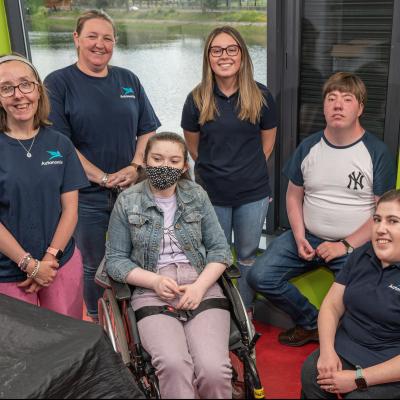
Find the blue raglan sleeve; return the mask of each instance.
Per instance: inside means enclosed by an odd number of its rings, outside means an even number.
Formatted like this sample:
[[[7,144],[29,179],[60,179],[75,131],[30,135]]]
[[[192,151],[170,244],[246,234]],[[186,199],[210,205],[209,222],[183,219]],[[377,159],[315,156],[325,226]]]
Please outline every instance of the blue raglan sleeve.
[[[396,182],[396,166],[395,159],[385,144],[371,134],[366,142],[366,145],[372,157],[373,169],[373,191],[376,196],[381,196],[389,190],[395,188]]]
[[[293,155],[286,164],[283,169],[283,173],[291,182],[297,186],[304,186],[304,180],[301,168],[301,165],[304,158],[303,150],[301,144],[295,151]]]
[[[304,179],[301,167],[304,159],[306,158],[310,151],[312,147],[318,143],[321,139],[323,135],[322,131],[314,134],[302,141],[295,151],[293,155],[286,164],[283,169],[283,173],[291,182],[297,186],[304,186]]]

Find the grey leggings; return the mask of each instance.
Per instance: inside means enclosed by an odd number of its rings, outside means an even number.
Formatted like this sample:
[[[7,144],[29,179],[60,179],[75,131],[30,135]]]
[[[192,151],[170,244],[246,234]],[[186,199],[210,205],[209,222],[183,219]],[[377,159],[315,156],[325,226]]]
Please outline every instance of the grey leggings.
[[[213,398],[218,399],[232,398],[231,377],[231,367],[228,348],[230,325],[230,315],[228,311],[217,309],[210,309],[201,313],[187,323],[183,323],[172,317],[163,315],[155,315],[142,319],[138,324],[139,331],[143,347],[151,356],[160,384],[160,390],[162,398],[192,399],[198,397],[205,399]],[[193,283],[199,277],[196,271],[190,264],[171,264],[159,270],[159,274],[173,278],[180,285]],[[163,305],[168,304],[160,299],[154,291],[138,288],[132,298],[132,305],[135,310],[146,305]],[[203,299],[209,298],[224,297],[221,288],[215,283],[207,292]],[[169,302],[173,307],[177,304],[178,299]]]
[[[335,394],[327,392],[321,389],[317,382],[317,378],[318,372],[316,366],[320,353],[318,349],[309,356],[304,363],[302,369],[302,398],[309,399],[335,399],[339,398]],[[400,399],[400,382],[371,386],[365,391],[360,391],[356,390],[352,392],[342,395],[342,399]],[[343,370],[356,370],[355,366],[341,358]]]

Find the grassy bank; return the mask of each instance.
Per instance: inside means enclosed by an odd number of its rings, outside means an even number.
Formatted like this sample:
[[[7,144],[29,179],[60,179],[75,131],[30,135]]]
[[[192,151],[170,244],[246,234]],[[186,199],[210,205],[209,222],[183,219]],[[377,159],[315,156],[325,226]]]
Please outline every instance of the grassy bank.
[[[197,37],[205,37],[214,26],[229,24],[235,25],[244,36],[249,45],[265,45],[266,39],[266,12],[244,10],[232,12],[215,12],[209,11],[205,12],[190,10],[162,9],[156,9],[142,10],[128,13],[120,10],[107,10],[116,22],[120,46],[129,45],[131,36],[136,36],[136,42],[143,43],[150,43],[155,41],[173,39],[178,36]],[[42,9],[37,14],[29,16],[29,30],[34,31],[61,32],[73,32],[75,24],[79,11],[49,13]]]

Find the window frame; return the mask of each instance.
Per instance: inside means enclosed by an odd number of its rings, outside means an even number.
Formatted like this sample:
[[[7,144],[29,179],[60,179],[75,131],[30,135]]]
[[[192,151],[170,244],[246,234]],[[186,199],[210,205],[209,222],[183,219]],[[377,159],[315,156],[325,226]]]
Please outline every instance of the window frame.
[[[287,178],[282,175],[282,169],[297,147],[298,133],[298,118],[300,106],[299,100],[301,53],[301,42],[303,7],[303,1],[283,0],[268,0],[267,9],[268,16],[267,41],[267,78],[268,86],[277,102],[278,128],[276,147],[271,162],[273,166],[273,174],[271,174],[271,184],[274,200],[271,206],[267,223],[267,232],[271,233],[289,227],[286,209],[286,200]],[[400,2],[394,0],[391,46],[386,99],[385,120],[383,139],[394,156],[398,156],[400,141],[399,137],[400,127],[400,114],[397,109],[400,102],[400,76],[398,72],[400,68],[400,43],[397,39],[400,35]],[[377,6],[380,0],[376,0]]]

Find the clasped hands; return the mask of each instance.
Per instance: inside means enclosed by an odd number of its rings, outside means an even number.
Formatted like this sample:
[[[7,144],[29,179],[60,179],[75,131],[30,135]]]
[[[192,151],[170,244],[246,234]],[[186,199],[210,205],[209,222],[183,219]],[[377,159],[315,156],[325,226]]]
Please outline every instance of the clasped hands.
[[[341,242],[334,242],[326,241],[322,243],[315,249],[312,247],[306,238],[304,238],[297,241],[298,253],[299,257],[307,261],[312,261],[316,257],[322,258],[325,262],[329,262],[334,259],[342,256],[346,254],[346,249],[345,245]]]
[[[136,182],[138,177],[138,173],[137,169],[133,166],[130,165],[114,173],[109,174],[107,182],[105,186],[110,189],[118,187],[122,189],[128,187],[132,184]]]
[[[328,354],[320,355],[317,364],[318,375],[317,378],[317,382],[320,386],[322,390],[332,393],[341,394],[348,393],[357,389],[357,386],[355,380],[356,375],[354,370],[342,370],[342,364],[340,359],[334,350]]]
[[[195,282],[191,284],[185,285],[178,285],[176,281],[171,278],[163,276],[158,276],[154,282],[153,289],[161,299],[165,301],[169,301],[174,299],[180,296],[180,299],[176,307],[178,309],[189,310],[193,310],[197,308],[202,300],[204,295],[206,291],[202,286]]]
[[[36,293],[40,290],[45,287],[49,287],[53,283],[56,276],[59,265],[54,256],[47,253],[40,262],[40,267],[35,277],[33,278],[29,278],[22,282],[20,282],[17,286],[24,289],[26,293]],[[30,263],[34,263],[33,259]]]

